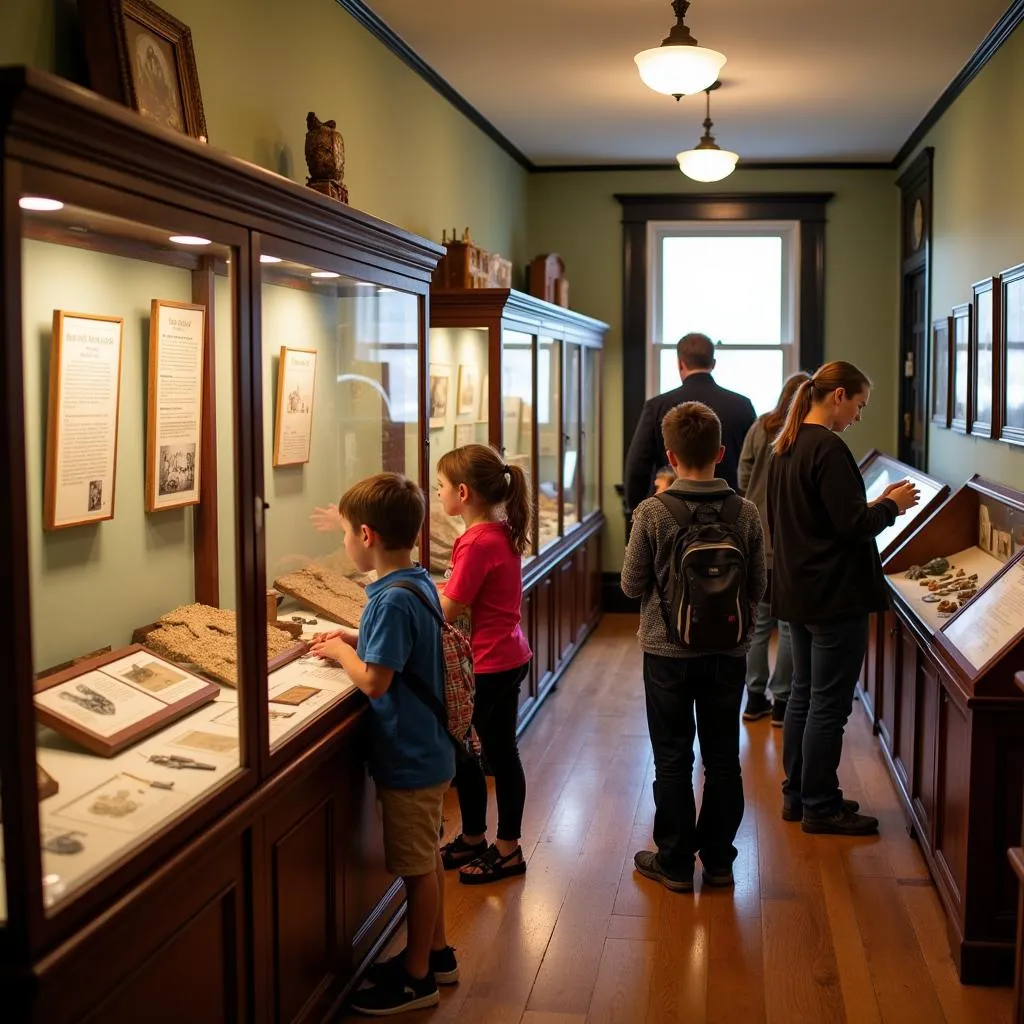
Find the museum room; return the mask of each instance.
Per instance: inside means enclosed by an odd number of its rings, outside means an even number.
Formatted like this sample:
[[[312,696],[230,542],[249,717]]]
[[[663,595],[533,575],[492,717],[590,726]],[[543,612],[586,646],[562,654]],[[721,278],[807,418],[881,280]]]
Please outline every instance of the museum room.
[[[1,0],[0,5],[0,562],[7,603],[0,640],[11,661],[0,679],[0,1017],[6,1024],[420,1021],[478,1024],[1019,1024],[1024,1021],[1024,86],[1024,0],[789,0],[521,0],[511,6],[456,0]]]

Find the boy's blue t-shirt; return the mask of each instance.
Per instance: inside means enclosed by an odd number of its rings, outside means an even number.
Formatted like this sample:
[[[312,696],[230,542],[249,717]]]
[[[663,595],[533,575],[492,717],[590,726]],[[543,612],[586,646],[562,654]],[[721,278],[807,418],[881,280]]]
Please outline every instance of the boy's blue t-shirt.
[[[368,599],[359,623],[357,653],[364,662],[393,669],[396,674],[386,694],[370,701],[374,734],[371,755],[371,771],[378,784],[386,788],[411,789],[436,786],[452,778],[455,771],[454,745],[433,712],[407,685],[402,674],[407,665],[414,668],[416,675],[434,692],[443,705],[445,687],[439,623],[415,596],[393,585],[400,582],[417,586],[440,611],[438,592],[425,569],[417,567],[395,571],[366,587]]]

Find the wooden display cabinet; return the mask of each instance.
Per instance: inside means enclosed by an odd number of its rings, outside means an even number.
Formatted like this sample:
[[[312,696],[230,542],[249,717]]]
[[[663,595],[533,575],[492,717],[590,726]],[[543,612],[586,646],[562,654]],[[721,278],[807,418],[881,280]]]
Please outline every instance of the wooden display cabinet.
[[[894,606],[881,623],[879,646],[878,728],[882,749],[906,813],[909,828],[917,836],[944,906],[952,955],[964,983],[1007,984],[1012,980],[1017,884],[1005,853],[1021,836],[1022,794],[1019,781],[1024,774],[1024,699],[1012,679],[1024,656],[1024,494],[974,476],[925,521],[884,563]],[[978,575],[979,592],[948,619],[938,616],[936,604],[922,601],[927,588],[905,577],[906,570],[940,556]]]

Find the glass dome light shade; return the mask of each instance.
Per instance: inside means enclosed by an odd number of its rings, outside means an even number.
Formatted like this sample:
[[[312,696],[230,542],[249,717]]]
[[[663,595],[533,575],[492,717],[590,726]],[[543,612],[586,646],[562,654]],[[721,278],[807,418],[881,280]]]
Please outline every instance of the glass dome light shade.
[[[677,153],[677,159],[681,172],[691,179],[702,182],[714,182],[726,178],[734,171],[738,158],[738,154],[720,149],[716,146],[706,147],[707,146]]]
[[[671,96],[691,95],[705,90],[718,80],[721,69],[726,62],[726,57],[719,52],[694,45],[663,45],[637,53],[634,59],[643,82],[654,91]]]

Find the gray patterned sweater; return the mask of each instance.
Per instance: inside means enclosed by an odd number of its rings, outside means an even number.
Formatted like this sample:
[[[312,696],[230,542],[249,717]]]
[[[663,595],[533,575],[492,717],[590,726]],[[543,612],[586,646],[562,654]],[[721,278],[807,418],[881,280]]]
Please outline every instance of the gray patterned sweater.
[[[641,597],[641,619],[638,635],[644,653],[677,658],[700,656],[669,641],[655,579],[664,593],[669,580],[669,566],[672,544],[677,527],[675,519],[659,500],[652,497],[641,502],[634,512],[632,526],[621,575],[621,588],[628,597]],[[743,643],[726,653],[743,657],[748,649],[758,602],[765,591],[767,581],[762,527],[756,506],[745,499],[736,526],[745,545],[748,570],[747,592],[752,605],[750,617],[751,627]],[[684,494],[691,509],[702,503],[720,503],[732,491],[722,479],[696,481],[677,479],[670,489]]]

